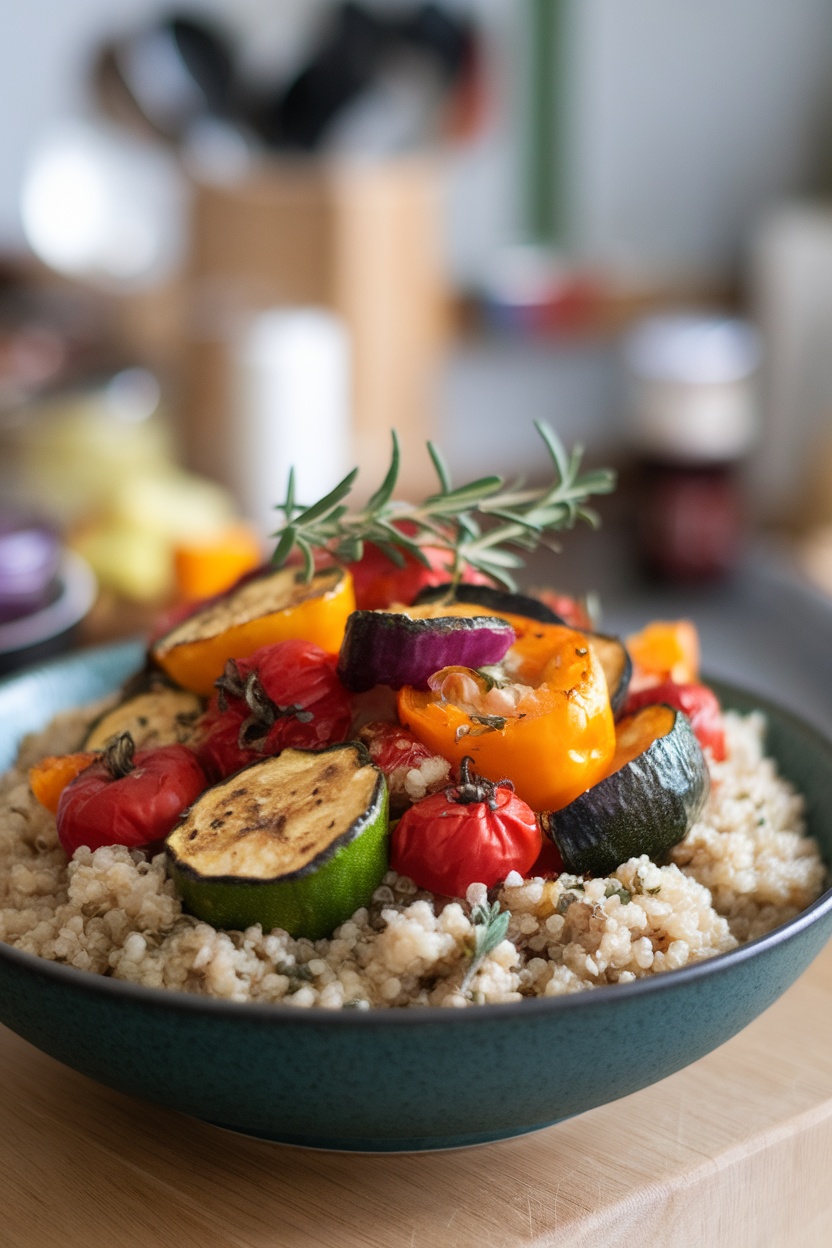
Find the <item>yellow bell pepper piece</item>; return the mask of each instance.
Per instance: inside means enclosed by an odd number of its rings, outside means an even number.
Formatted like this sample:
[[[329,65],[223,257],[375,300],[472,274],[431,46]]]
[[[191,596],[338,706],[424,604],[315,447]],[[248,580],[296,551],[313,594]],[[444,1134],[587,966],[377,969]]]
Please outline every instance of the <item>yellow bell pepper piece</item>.
[[[446,669],[431,679],[435,687],[423,692],[406,686],[397,695],[400,721],[427,747],[458,765],[467,754],[473,758],[477,772],[494,781],[511,779],[519,796],[538,812],[560,809],[605,776],[615,749],[615,729],[603,670],[584,635],[565,626],[540,624],[505,614],[519,635],[506,660],[516,686],[517,704],[500,706],[500,697],[488,693],[488,681],[470,669]],[[480,705],[471,711],[471,689]],[[455,696],[455,691],[467,686],[468,696]]]

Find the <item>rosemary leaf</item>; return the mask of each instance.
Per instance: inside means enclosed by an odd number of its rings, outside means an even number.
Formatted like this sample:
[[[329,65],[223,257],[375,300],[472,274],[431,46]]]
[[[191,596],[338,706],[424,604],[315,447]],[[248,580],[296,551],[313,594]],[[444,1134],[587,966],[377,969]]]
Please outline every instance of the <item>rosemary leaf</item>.
[[[394,429],[392,433],[393,451],[390,466],[382,484],[369,500],[365,510],[371,514],[379,511],[389,503],[398,478],[400,465],[400,449],[397,435]]]
[[[314,573],[315,552],[326,552],[340,561],[351,562],[361,558],[367,542],[373,542],[399,566],[406,554],[431,567],[425,548],[431,546],[448,551],[448,576],[454,586],[469,566],[509,589],[516,587],[508,570],[523,567],[523,557],[517,552],[553,547],[551,532],[572,527],[580,520],[596,527],[599,518],[588,505],[589,496],[609,493],[614,487],[614,474],[604,469],[580,475],[581,447],[567,454],[556,433],[540,421],[536,426],[550,457],[556,478],[546,486],[527,488],[521,480],[507,487],[502,477],[493,474],[452,489],[450,473],[438,448],[430,442],[427,447],[441,488],[416,506],[393,498],[400,468],[400,446],[394,432],[390,465],[381,484],[362,510],[350,511],[348,501],[358,470],[353,470],[318,502],[305,507],[297,502],[295,475],[290,473],[285,500],[277,506],[285,521],[274,535],[278,540],[271,562],[281,567],[295,550],[301,554],[306,579]]]
[[[441,493],[446,494],[450,492],[452,488],[451,483],[451,477],[445,461],[439,449],[432,441],[428,441],[427,446],[428,452],[439,480]]]
[[[505,939],[510,917],[510,911],[500,911],[500,903],[495,901],[492,905],[486,902],[474,907],[471,913],[471,921],[474,928],[474,946],[471,961],[462,982],[460,989],[463,993],[467,992],[473,979],[487,956]]]

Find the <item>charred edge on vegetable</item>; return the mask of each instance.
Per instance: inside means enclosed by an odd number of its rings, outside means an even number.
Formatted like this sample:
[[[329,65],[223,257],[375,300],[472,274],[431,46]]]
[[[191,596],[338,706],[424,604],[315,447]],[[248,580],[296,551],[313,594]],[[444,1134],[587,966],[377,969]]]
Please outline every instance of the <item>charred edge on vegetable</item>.
[[[542,602],[527,595],[502,590],[489,586],[481,586],[462,583],[454,587],[450,582],[438,586],[425,588],[417,596],[413,605],[425,605],[432,602],[456,602],[485,607],[498,613],[502,611],[530,619],[539,623],[565,625],[566,621]]]
[[[482,635],[485,647],[489,633],[505,640],[504,654],[515,639],[515,632],[507,620],[494,616],[439,616],[415,619],[404,612],[355,611],[348,618],[338,664],[338,675],[345,687],[355,692],[363,692],[379,684],[389,684],[393,687],[410,684],[422,687],[431,673],[459,662],[459,657],[452,654],[439,655],[433,663],[424,662],[424,676],[414,670],[419,664],[417,658],[399,649],[410,640],[426,645],[433,637],[440,643],[456,637]],[[497,662],[503,655],[498,655],[498,646],[483,652],[482,662]],[[394,654],[383,648],[398,645]]]
[[[623,707],[627,697],[633,669],[631,657],[623,642],[617,637],[603,634],[585,633],[604,671],[613,715],[617,716]]]
[[[345,571],[337,566],[316,571],[309,582],[304,581],[302,572],[284,568],[270,569],[264,574],[245,580],[222,596],[212,600],[204,607],[177,624],[167,633],[151,643],[150,658],[168,654],[177,647],[212,638],[233,627],[294,607],[335,590],[345,576]],[[223,619],[223,613],[231,613],[235,601],[250,594],[254,586],[268,591],[270,582],[291,587],[284,600],[255,606],[239,619]]]
[[[170,834],[165,844],[166,853],[176,870],[196,881],[214,884],[236,884],[267,887],[274,884],[276,880],[289,882],[310,876],[322,868],[342,849],[353,843],[376,817],[383,802],[387,786],[383,772],[372,760],[365,746],[360,741],[335,744],[319,751],[300,750],[296,752],[321,756],[334,751],[349,749],[355,750],[360,767],[370,766],[378,774],[370,801],[362,814],[338,837],[329,843],[323,851],[298,870],[275,877],[265,878],[234,874],[206,876],[178,857],[169,844],[170,838],[187,820],[193,810],[211,794],[233,782],[237,784],[251,770],[277,764],[280,755],[259,760],[206,790],[194,805],[184,812]]]
[[[604,876],[632,857],[646,853],[655,861],[682,840],[703,809],[709,789],[709,775],[704,755],[686,717],[671,706],[666,708],[674,717],[667,733],[653,738],[644,750],[562,809],[542,816],[541,825],[557,846],[568,872]]]

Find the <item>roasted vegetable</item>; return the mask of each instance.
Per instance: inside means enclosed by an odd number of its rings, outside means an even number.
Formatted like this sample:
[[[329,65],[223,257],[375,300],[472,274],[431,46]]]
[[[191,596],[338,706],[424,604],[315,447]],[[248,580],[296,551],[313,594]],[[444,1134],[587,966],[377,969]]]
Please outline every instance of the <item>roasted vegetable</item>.
[[[560,625],[526,624],[526,631],[508,653],[511,676],[502,679],[466,668],[449,668],[434,674],[425,693],[406,686],[397,695],[400,721],[431,749],[458,764],[469,754],[481,774],[496,782],[506,777],[513,782],[519,796],[535,810],[553,810],[565,805],[606,774],[615,746],[615,731],[602,667],[584,635]]]
[[[619,638],[597,634],[586,634],[591,646],[600,662],[604,672],[613,715],[617,715],[622,708],[627,697],[633,668],[629,653]]]
[[[344,740],[349,733],[352,711],[349,696],[336,675],[336,659],[318,647],[298,639],[264,647],[246,659],[228,660],[223,676],[216,682],[216,692],[200,726],[202,738],[196,748],[201,762],[212,779],[222,779],[265,756],[275,755],[288,746],[305,749],[321,748]]]
[[[490,888],[514,870],[524,874],[538,858],[542,844],[541,829],[531,808],[514,793],[512,784],[505,780],[495,784],[473,774],[471,757],[462,759],[459,783],[420,801],[405,811],[394,830],[391,846],[391,866],[426,890],[449,896],[463,897],[470,884],[481,883]]]
[[[196,723],[203,710],[203,701],[198,695],[171,685],[166,681],[157,677],[144,691],[135,693],[101,715],[90,725],[82,745],[85,750],[102,750],[124,732],[130,733],[136,749],[145,749],[172,744],[186,744],[193,738]]]
[[[415,606],[440,603],[456,603],[474,605],[503,618],[508,614],[547,624],[563,624],[564,620],[540,599],[519,593],[484,585],[460,584],[455,587],[450,583],[446,582],[421,591],[415,601]]]
[[[515,639],[515,633],[509,622],[492,616],[464,614],[466,608],[447,613],[443,606],[410,607],[407,611],[357,611],[349,617],[338,663],[339,676],[346,687],[359,693],[382,683],[396,689],[406,684],[424,690],[430,676],[441,668],[453,665],[476,667],[497,663],[502,659]]]
[[[386,782],[362,746],[350,743],[316,753],[286,748],[278,757],[262,760],[205,792],[167,840],[168,868],[189,911],[221,928],[242,929],[259,923],[265,932],[277,927],[314,940],[328,935],[370,899],[388,867],[388,811]]]
[[[698,681],[699,669],[699,641],[695,625],[687,620],[672,621],[653,621],[640,631],[627,637],[626,644],[634,665],[633,690],[659,684],[667,680],[682,684]]]
[[[40,804],[52,813],[56,813],[62,792],[79,774],[100,757],[95,751],[80,751],[68,754],[42,757],[29,771],[29,785],[33,794]]]
[[[294,568],[286,568],[247,580],[226,595],[189,616],[151,646],[152,659],[179,685],[202,695],[210,695],[214,682],[221,676],[228,659],[244,659],[264,646],[291,639],[305,640],[332,654],[338,654],[348,616],[356,608],[349,572],[334,567],[319,571],[307,584]]]
[[[62,792],[57,809],[57,829],[62,846],[70,857],[80,845],[95,849],[107,845],[122,845],[132,848],[153,848],[163,841],[181,814],[204,790],[207,782],[202,768],[192,751],[180,744],[134,753],[132,738],[125,733],[104,751],[100,759],[84,769]]]
[[[420,549],[426,564],[407,551],[400,551],[401,567],[373,543],[366,541],[361,559],[347,564],[354,581],[356,603],[360,610],[384,610],[397,603],[412,604],[425,588],[447,582],[453,560],[449,550],[425,545]],[[461,578],[467,582],[489,584],[487,578],[465,566]],[[408,533],[408,526],[402,525],[403,531]]]
[[[624,708],[626,714],[631,714],[652,703],[660,702],[674,707],[688,716],[693,731],[703,748],[708,748],[716,761],[723,761],[726,756],[725,730],[719,701],[711,689],[701,684],[678,684],[668,681],[657,686],[653,686],[630,695]]]
[[[388,785],[391,812],[399,812],[428,794],[439,790],[449,782],[450,766],[447,760],[430,750],[412,735],[396,723],[375,721],[360,727],[358,738],[366,747],[373,762],[382,770]]]
[[[563,808],[543,818],[544,826],[557,845],[567,870],[576,874],[606,875],[631,857],[647,854],[655,861],[683,838],[702,810],[708,791],[708,773],[704,755],[686,717],[674,708],[662,705],[651,705],[619,722],[617,748],[609,775]]]

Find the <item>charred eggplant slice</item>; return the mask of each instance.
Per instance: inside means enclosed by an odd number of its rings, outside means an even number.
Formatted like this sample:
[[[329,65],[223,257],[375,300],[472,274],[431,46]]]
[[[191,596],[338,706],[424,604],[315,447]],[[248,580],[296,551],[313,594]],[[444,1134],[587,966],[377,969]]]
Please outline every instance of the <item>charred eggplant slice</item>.
[[[348,616],[355,608],[352,578],[346,570],[334,567],[320,570],[308,582],[291,566],[245,580],[226,594],[210,602],[156,641],[151,648],[151,658],[178,685],[203,695],[209,695],[229,658],[245,658],[263,646],[291,639],[301,639],[319,646],[329,653],[338,654]]]
[[[126,698],[114,707],[106,711],[91,724],[82,744],[83,750],[101,750],[125,732],[129,732],[138,750],[173,744],[188,744],[194,736],[197,721],[203,711],[203,701],[198,695],[171,685],[163,679],[157,677],[147,688]]]
[[[563,619],[538,599],[523,594],[505,591],[492,587],[461,583],[455,587],[448,583],[437,586],[425,588],[416,597],[414,606],[439,602],[462,603],[484,607],[498,616],[502,613],[512,614],[547,624],[565,624]]]
[[[588,639],[604,671],[613,715],[617,715],[622,708],[626,699],[633,670],[631,658],[626,648],[619,638],[600,634],[587,634]]]
[[[316,939],[326,936],[370,900],[388,867],[388,801],[386,781],[361,744],[349,743],[318,752],[290,749],[254,764],[204,793],[166,840],[169,871],[190,913],[218,927],[239,931],[259,923],[265,932],[280,927],[294,936]]]
[[[499,662],[514,642],[516,634],[508,621],[487,615],[443,614],[444,607],[423,606],[410,608],[405,612],[379,611],[357,611],[349,617],[339,659],[338,674],[345,687],[355,692],[362,692],[380,684],[396,689],[406,685],[424,689],[430,676],[445,667],[460,666],[475,668]]]
[[[557,846],[568,872],[604,876],[632,857],[646,853],[655,861],[683,838],[702,810],[708,792],[709,778],[704,755],[686,717],[667,705],[652,705],[620,721],[617,727],[617,745],[610,774],[561,810],[541,817],[545,828]]]

